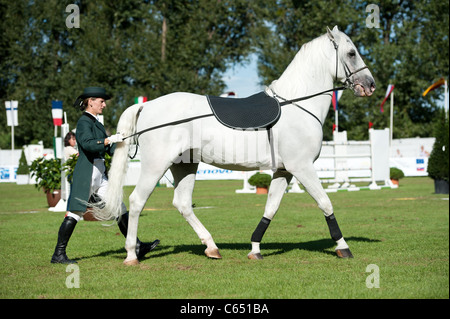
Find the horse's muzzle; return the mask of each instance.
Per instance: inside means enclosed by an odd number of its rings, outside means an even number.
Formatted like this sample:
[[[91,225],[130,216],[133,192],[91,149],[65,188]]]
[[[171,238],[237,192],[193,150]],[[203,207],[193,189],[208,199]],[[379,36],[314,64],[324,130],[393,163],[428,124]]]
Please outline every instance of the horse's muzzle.
[[[353,88],[355,96],[363,97],[364,96],[371,96],[375,90],[376,88],[375,82],[373,78],[372,77],[368,77],[361,81],[355,81]]]

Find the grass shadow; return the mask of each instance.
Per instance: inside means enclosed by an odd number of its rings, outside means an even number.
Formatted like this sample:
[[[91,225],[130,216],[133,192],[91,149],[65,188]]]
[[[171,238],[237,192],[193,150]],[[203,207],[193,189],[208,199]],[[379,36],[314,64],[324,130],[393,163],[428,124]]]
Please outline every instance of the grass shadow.
[[[302,250],[326,254],[335,256],[335,252],[328,249],[335,247],[336,243],[330,239],[320,239],[311,241],[296,243],[288,243],[270,242],[261,244],[262,248],[263,256],[268,256],[284,254],[294,250]],[[150,258],[158,258],[173,254],[183,253],[187,253],[202,256],[204,256],[205,245],[199,245],[176,245],[172,246],[168,245],[160,245],[152,252],[146,256],[144,260]],[[251,249],[251,243],[216,243],[220,250],[244,250],[247,254]],[[377,239],[372,239],[364,237],[350,237],[345,239],[348,243],[355,242],[376,243],[382,241]],[[271,251],[273,252],[264,253],[264,251]]]

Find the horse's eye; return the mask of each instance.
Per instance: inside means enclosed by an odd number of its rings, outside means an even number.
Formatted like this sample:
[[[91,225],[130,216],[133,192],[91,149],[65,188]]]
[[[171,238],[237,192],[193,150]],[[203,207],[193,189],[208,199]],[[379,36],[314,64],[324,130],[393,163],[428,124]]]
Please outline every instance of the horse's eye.
[[[353,50],[352,50],[348,53],[349,57],[354,58],[356,56],[356,52]]]

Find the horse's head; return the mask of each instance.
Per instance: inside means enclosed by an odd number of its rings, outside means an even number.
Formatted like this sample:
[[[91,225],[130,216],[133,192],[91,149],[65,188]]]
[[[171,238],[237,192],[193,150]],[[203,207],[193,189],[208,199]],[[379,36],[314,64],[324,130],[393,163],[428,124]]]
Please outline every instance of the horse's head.
[[[333,45],[336,51],[336,59],[337,64],[332,64],[338,68],[333,70],[334,75],[336,79],[349,86],[354,92],[355,96],[371,96],[375,90],[375,81],[371,73],[362,59],[356,47],[348,36],[338,30],[337,25],[331,31],[327,26],[327,34]]]

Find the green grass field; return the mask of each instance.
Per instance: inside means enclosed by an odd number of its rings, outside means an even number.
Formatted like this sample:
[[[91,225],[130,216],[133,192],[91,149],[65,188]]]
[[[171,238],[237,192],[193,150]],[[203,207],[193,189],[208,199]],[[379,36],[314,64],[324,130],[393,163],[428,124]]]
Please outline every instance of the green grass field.
[[[140,218],[139,234],[140,240],[149,241],[159,237],[162,243],[137,266],[127,267],[122,264],[125,257],[124,240],[116,225],[104,226],[102,222],[79,222],[69,243],[67,252],[69,257],[78,261],[80,288],[67,288],[66,279],[74,273],[66,271],[66,265],[49,264],[64,213],[49,212],[44,194],[32,185],[0,184],[0,298],[23,298],[42,299],[65,298],[147,298],[216,299],[265,298],[269,299],[336,298],[449,298],[449,208],[448,195],[434,195],[433,181],[428,178],[404,178],[399,189],[335,193],[329,194],[341,229],[355,257],[351,259],[338,259],[334,253],[334,243],[330,238],[324,216],[308,194],[286,194],[279,210],[268,230],[261,245],[264,261],[248,260],[246,256],[250,249],[250,237],[262,216],[267,195],[235,194],[235,190],[243,187],[241,181],[197,181],[194,197],[196,214],[213,236],[223,256],[223,260],[210,260],[203,255],[204,247],[194,232],[172,205],[173,189],[162,187],[156,189]],[[379,270],[379,288],[368,288],[365,280],[375,272],[366,270],[369,265],[376,265]],[[126,199],[132,190],[131,186],[125,187]]]

